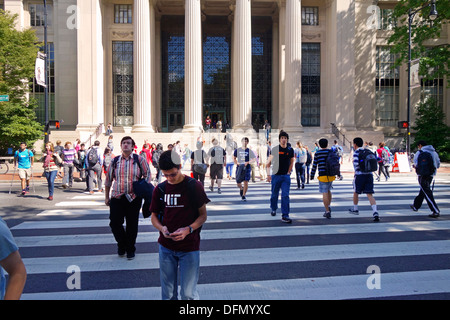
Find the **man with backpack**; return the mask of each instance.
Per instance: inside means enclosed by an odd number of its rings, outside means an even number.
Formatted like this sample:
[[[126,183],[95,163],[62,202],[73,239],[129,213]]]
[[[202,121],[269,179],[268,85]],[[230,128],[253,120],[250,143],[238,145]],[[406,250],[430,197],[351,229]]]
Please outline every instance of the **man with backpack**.
[[[415,197],[413,205],[410,205],[411,209],[416,212],[420,209],[420,208],[425,198],[432,213],[428,217],[437,218],[440,216],[440,211],[435,201],[431,185],[436,174],[436,170],[440,167],[440,160],[438,155],[432,145],[428,145],[426,141],[420,140],[417,145],[419,150],[414,157],[414,165],[417,174],[420,187],[420,193]]]
[[[200,182],[183,174],[181,170],[181,158],[175,151],[168,150],[160,155],[159,166],[167,180],[157,186],[153,193],[150,209],[152,225],[161,233],[158,240],[159,246],[159,259],[162,300],[178,300],[178,278],[181,283],[181,299],[198,299],[197,284],[199,276],[200,257],[199,253],[201,228],[207,219],[206,203],[210,202]]]
[[[211,182],[210,189],[213,193],[214,189],[214,181],[217,180],[218,193],[221,194],[221,188],[223,176],[223,170],[226,165],[226,153],[224,149],[219,145],[219,141],[215,138],[211,139],[213,145],[208,152],[208,157],[210,160],[210,174]]]
[[[149,166],[146,160],[133,152],[135,144],[134,140],[129,136],[124,136],[121,141],[122,154],[114,158],[109,167],[106,175],[105,186],[105,204],[110,207],[110,227],[118,246],[118,255],[123,258],[126,254],[128,260],[134,260],[136,250],[135,246],[138,230],[139,213],[142,205],[142,197],[137,196],[132,183],[144,178],[149,185],[151,181],[151,174]],[[126,227],[123,226],[126,219]],[[110,192],[112,186],[111,199]]]
[[[245,137],[241,139],[242,147],[235,149],[233,156],[234,156],[234,162],[237,166],[236,173],[236,182],[238,187],[240,191],[240,194],[242,201],[246,201],[246,196],[248,189],[248,182],[250,181],[251,173],[251,163],[254,163],[256,160],[255,154],[248,148],[249,138]],[[241,185],[243,181],[243,186]]]
[[[359,214],[358,206],[359,198],[359,194],[366,193],[373,211],[373,222],[379,222],[379,215],[377,211],[376,199],[373,197],[374,191],[374,187],[373,172],[377,170],[378,164],[377,155],[367,148],[363,148],[363,139],[359,137],[353,139],[353,146],[355,150],[353,154],[353,163],[355,174],[353,184],[354,188],[353,201],[353,208],[349,208],[349,213],[357,215]]]
[[[344,152],[343,147],[339,145],[337,140],[334,140],[334,144],[331,148],[331,150],[335,152],[338,155],[339,159],[339,163],[342,164],[343,164],[343,158]],[[343,179],[342,175],[340,175],[338,176],[339,180],[343,180]]]
[[[102,150],[100,148],[100,141],[96,140],[92,148],[87,153],[85,161],[88,174],[88,183],[87,183],[90,194],[94,194],[94,182],[95,176],[98,186],[99,193],[103,191],[102,182],[102,168],[104,159]]]
[[[322,193],[325,210],[323,217],[330,219],[331,217],[331,209],[330,205],[332,200],[332,195],[331,191],[333,182],[336,178],[336,176],[340,176],[340,169],[339,158],[335,152],[330,149],[327,149],[328,145],[328,140],[323,138],[319,140],[320,149],[315,153],[312,170],[311,171],[311,180],[313,180],[316,172],[318,170],[319,192]]]

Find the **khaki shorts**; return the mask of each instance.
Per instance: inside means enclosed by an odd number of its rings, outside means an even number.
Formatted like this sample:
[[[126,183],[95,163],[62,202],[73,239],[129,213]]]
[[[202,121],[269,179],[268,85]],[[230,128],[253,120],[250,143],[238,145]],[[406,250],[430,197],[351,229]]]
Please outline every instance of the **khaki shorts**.
[[[23,179],[30,180],[31,176],[31,168],[25,169],[23,169],[19,168],[18,171],[20,180],[21,179]]]

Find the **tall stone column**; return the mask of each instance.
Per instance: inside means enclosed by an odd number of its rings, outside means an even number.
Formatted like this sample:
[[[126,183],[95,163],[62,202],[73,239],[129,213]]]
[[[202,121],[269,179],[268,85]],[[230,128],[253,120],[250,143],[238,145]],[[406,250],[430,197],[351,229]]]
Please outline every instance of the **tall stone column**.
[[[78,102],[78,120],[77,129],[80,134],[80,139],[84,141],[93,133],[99,124],[104,123],[104,87],[103,66],[104,62],[103,55],[102,17],[101,4],[100,0],[89,1],[77,0],[78,17],[77,42],[77,60],[78,70],[77,77],[78,93],[77,98]],[[58,111],[58,117],[65,119],[69,119],[75,116],[68,107]]]
[[[246,130],[252,128],[252,55],[251,51],[252,47],[251,34],[251,0],[236,0],[234,22],[232,55],[233,63],[233,78],[232,89],[233,93],[232,108],[232,125],[233,129],[241,129]]]
[[[201,131],[202,125],[202,47],[201,24],[201,4],[200,0],[186,0],[185,3],[185,121],[184,130],[192,132],[197,132]]]
[[[302,131],[301,118],[301,67],[302,39],[301,31],[302,29],[301,4],[301,0],[287,0],[286,5],[285,43],[285,90],[284,111],[280,129],[287,131],[288,132]]]
[[[154,14],[150,14],[154,7],[150,4],[150,0],[135,0],[134,3],[134,121],[133,132],[153,132],[151,117],[152,87],[151,81],[152,69],[151,31],[155,31],[151,27],[151,18],[153,15],[153,27],[154,25]]]

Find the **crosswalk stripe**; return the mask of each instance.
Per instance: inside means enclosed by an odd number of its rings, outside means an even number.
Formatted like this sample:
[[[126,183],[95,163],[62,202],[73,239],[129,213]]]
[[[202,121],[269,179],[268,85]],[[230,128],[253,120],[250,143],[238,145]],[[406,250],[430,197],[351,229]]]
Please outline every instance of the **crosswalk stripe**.
[[[394,232],[417,231],[430,231],[450,229],[450,221],[445,221],[419,222],[416,221],[412,222],[399,222],[376,224],[372,223],[360,224],[350,224],[307,226],[292,226],[281,230],[273,227],[255,228],[235,229],[223,229],[203,230],[201,236],[203,240],[258,238],[262,237],[310,235],[342,234],[363,233]],[[15,239],[19,247],[36,247],[53,246],[56,244],[59,246],[82,245],[94,245],[115,243],[114,239],[110,233],[106,234],[79,234],[69,235],[16,237]],[[160,234],[155,231],[153,232],[141,232],[138,234],[137,243],[156,242]]]
[[[368,274],[330,277],[323,277],[296,279],[241,282],[214,284],[198,284],[199,297],[206,297],[210,300],[310,300],[329,299],[333,300],[344,299],[359,299],[391,296],[390,297],[448,292],[448,280],[450,276],[450,270],[432,270],[429,271],[382,273],[380,277],[381,281],[381,289],[371,289],[367,287]],[[26,300],[127,300],[160,300],[160,287],[146,287],[144,288],[134,288],[103,290],[79,290],[59,292],[24,294],[22,298]]]
[[[278,249],[268,248],[204,251],[201,252],[201,266],[205,267],[212,266],[249,265],[269,263],[280,263],[306,261],[364,258],[373,257],[390,257],[416,255],[450,254],[450,240],[438,240],[436,241],[428,241],[389,243],[378,243],[372,246],[365,244],[354,244],[276,248]],[[129,261],[114,255],[79,256],[71,257],[52,257],[24,259],[28,274],[36,274],[65,272],[70,265],[77,265],[82,272],[97,271],[155,269],[159,267],[158,258],[158,253],[142,253],[135,260]]]
[[[269,205],[269,200],[268,196],[258,196],[254,197],[247,195],[247,202],[243,204],[239,204],[233,205],[233,208],[237,210],[253,209],[257,209],[261,208],[261,203],[254,204],[249,201],[264,201],[268,207]],[[78,201],[74,202],[70,201],[64,201],[56,204],[56,207],[78,207],[87,206],[94,207],[104,206],[104,202],[86,201]],[[313,202],[295,202],[291,201],[290,206],[292,208],[302,208],[309,207],[307,208],[324,207],[320,200]],[[405,200],[383,200],[382,205],[394,205],[399,204],[408,205],[413,202],[413,198]],[[229,209],[229,204],[216,204],[213,206],[209,206],[207,211],[221,211]],[[344,202],[336,202],[336,198],[341,198],[343,197],[333,196],[332,207],[339,207],[351,205],[351,199]],[[450,204],[450,199],[440,199],[439,204]],[[312,195],[307,198],[311,199],[313,198],[320,199],[321,195]],[[365,197],[361,197],[361,204],[366,201]],[[351,195],[347,195],[345,198],[351,197]],[[235,199],[237,199],[236,195]]]
[[[96,213],[105,215],[106,219],[71,220],[37,221],[25,222],[10,229],[14,230],[52,229],[73,228],[82,228],[105,227],[109,227],[109,220],[107,219],[109,212]],[[208,215],[207,224],[214,223],[243,222],[268,221],[273,221],[277,219],[273,217],[269,214],[269,209],[260,213],[246,214],[240,214],[236,215],[232,214]],[[365,219],[371,216],[371,211],[367,210],[367,212],[361,210],[359,216],[349,215],[345,207],[343,211],[337,211],[332,213],[332,219],[356,218]],[[290,218],[299,220],[302,219],[322,219],[323,210],[311,212],[290,213]],[[409,209],[401,209],[399,210],[380,210],[381,217],[396,216],[410,216],[414,213]],[[66,216],[83,216],[91,213],[85,211],[79,212],[74,211]],[[150,218],[146,219],[140,219],[139,225],[151,225]],[[446,212],[441,212],[441,216],[446,216],[450,214]]]

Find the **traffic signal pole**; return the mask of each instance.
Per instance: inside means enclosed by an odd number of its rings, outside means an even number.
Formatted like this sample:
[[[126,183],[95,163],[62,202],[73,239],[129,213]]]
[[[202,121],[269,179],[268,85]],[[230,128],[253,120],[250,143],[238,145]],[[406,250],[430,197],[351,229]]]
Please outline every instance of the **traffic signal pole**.
[[[45,65],[45,77],[46,85],[44,88],[44,92],[45,114],[45,125],[44,140],[45,144],[49,142],[49,88],[50,82],[49,84],[48,77],[48,36],[47,27],[48,29],[47,5],[47,1],[43,0],[44,2],[44,43]]]

